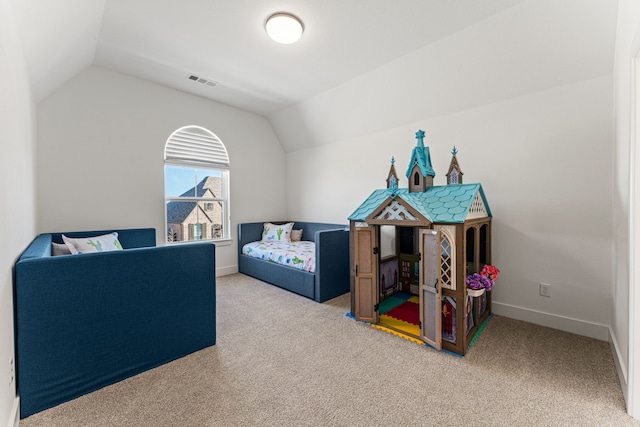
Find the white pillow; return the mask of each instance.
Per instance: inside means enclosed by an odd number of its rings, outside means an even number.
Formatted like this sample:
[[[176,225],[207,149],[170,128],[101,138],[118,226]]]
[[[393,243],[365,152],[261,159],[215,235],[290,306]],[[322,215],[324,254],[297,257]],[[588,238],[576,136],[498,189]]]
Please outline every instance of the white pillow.
[[[51,255],[54,256],[67,255],[71,254],[71,252],[67,245],[58,243],[52,242],[52,250]]]
[[[78,254],[100,252],[123,250],[122,246],[118,240],[118,232],[114,232],[112,233],[94,237],[82,238],[70,238],[64,235],[62,235],[63,240],[72,254]]]
[[[262,237],[262,241],[282,241],[291,242],[291,232],[294,222],[289,222],[289,223],[278,225],[270,223],[264,223],[264,225]]]

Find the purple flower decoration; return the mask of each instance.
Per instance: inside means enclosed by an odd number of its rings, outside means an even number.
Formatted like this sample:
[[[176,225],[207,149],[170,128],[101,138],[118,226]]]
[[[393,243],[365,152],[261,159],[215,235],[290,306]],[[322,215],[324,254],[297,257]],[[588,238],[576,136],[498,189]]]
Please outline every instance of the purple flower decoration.
[[[493,281],[488,278],[477,273],[472,274],[466,277],[466,285],[470,288],[476,290],[484,288],[488,291],[490,291],[493,285]]]

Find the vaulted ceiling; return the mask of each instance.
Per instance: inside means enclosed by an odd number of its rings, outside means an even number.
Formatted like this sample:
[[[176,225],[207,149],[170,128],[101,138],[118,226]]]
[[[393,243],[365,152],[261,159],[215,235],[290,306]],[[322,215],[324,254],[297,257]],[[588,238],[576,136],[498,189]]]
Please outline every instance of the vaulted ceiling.
[[[519,40],[529,39],[517,55],[520,62],[540,39],[549,56],[536,49],[531,65],[538,68],[562,56],[576,55],[557,74],[575,74],[558,76],[559,83],[612,72],[616,0],[232,0],[12,0],[36,100],[41,101],[70,79],[91,65],[97,65],[264,115],[268,117],[410,54],[499,15],[524,5],[535,11],[536,25],[527,26]],[[264,20],[278,10],[294,13],[304,21],[305,31],[301,41],[291,45],[280,45],[269,39],[264,31]],[[186,77],[192,73],[218,83],[213,87],[193,82]],[[526,79],[535,79],[538,72],[532,72]],[[503,34],[507,44],[512,35]],[[530,81],[522,84],[537,87]]]

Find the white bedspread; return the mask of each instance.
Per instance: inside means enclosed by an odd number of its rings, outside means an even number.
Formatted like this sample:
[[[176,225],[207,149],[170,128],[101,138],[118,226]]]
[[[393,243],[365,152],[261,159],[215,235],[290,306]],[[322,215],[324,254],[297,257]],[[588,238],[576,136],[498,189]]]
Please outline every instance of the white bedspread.
[[[315,272],[315,265],[316,261],[315,254],[315,243],[307,241],[291,242],[275,241],[259,241],[249,243],[243,246],[242,253],[252,257],[263,259],[285,265],[298,269],[310,272]]]

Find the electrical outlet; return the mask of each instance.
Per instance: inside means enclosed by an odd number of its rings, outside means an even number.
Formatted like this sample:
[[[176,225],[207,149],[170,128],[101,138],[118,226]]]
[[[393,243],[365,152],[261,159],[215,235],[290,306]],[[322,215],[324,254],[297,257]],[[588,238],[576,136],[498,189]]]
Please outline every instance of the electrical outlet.
[[[12,356],[10,359],[10,380],[9,385],[12,385],[14,381],[15,375],[15,370],[14,359]]]
[[[540,296],[551,297],[551,286],[550,284],[540,283],[540,285],[539,292]]]

